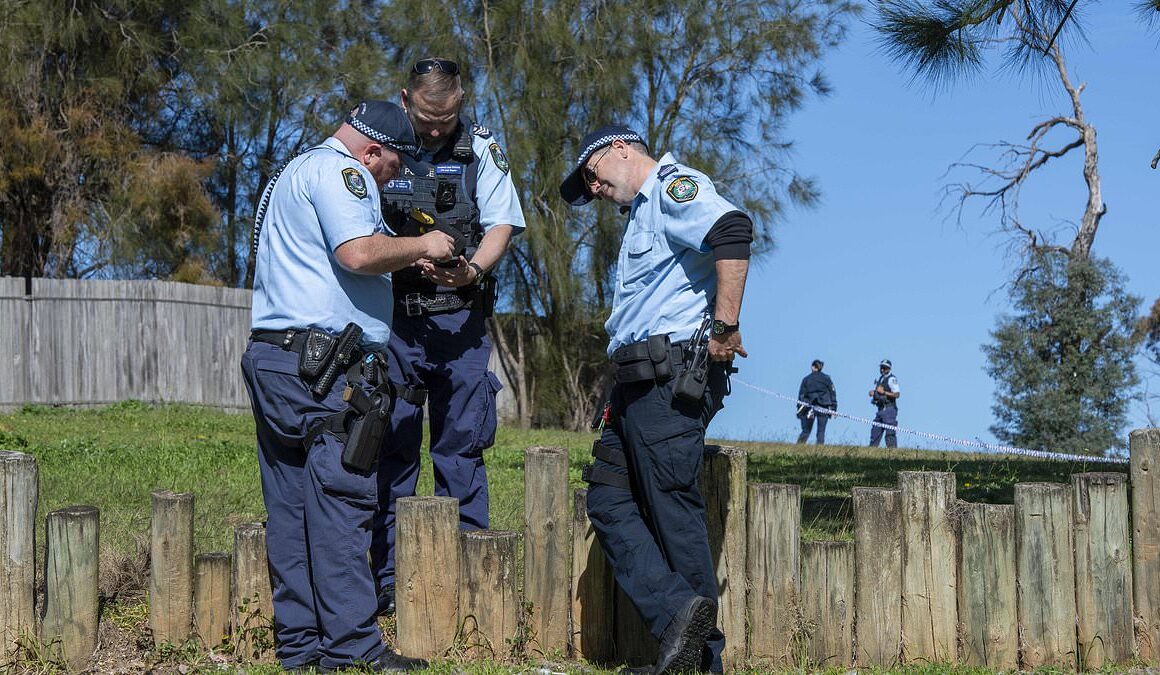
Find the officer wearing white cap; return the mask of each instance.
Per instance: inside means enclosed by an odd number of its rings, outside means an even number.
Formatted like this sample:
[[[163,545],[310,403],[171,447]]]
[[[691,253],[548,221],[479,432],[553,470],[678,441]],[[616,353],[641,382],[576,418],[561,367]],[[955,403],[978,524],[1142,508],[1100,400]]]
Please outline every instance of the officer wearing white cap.
[[[605,325],[616,382],[605,410],[603,432],[593,449],[595,461],[584,473],[590,485],[586,509],[619,584],[660,643],[658,659],[649,672],[721,671],[724,636],[715,626],[718,588],[707,536],[704,501],[696,483],[703,462],[705,426],[723,405],[734,355],[745,357],[738,321],[753,236],[751,219],[719,194],[708,176],[679,162],[669,153],[654,161],[642,137],[625,126],[602,127],[583,138],[575,167],[559,187],[562,197],[575,207],[596,199],[612,201],[628,214],[616,273],[612,313]],[[707,344],[697,340],[705,326]],[[688,386],[699,378],[703,388]]]
[[[422,258],[447,259],[453,251],[453,238],[439,231],[408,239],[387,236],[376,188],[394,177],[417,149],[417,138],[404,112],[391,102],[365,101],[354,107],[334,135],[291,160],[265,187],[255,225],[256,264],[251,339],[241,363],[256,422],[274,609],[276,654],[286,670],[332,670],[357,665],[376,671],[410,670],[426,665],[386,650],[376,619],[375,586],[367,559],[377,492],[375,468],[347,458],[348,446],[357,447],[354,423],[369,416],[357,404],[374,396],[416,395],[400,378],[400,362],[386,351],[393,301],[389,273]],[[374,452],[378,456],[382,437],[364,434]]]
[[[877,410],[874,420],[875,424],[872,428],[869,445],[874,448],[878,446],[884,431],[886,440],[886,447],[891,448],[897,447],[897,435],[895,429],[891,428],[887,429],[879,425],[897,426],[897,399],[901,396],[897,378],[892,373],[892,364],[890,360],[885,359],[880,362],[880,374],[869,394],[872,403],[876,406]]]

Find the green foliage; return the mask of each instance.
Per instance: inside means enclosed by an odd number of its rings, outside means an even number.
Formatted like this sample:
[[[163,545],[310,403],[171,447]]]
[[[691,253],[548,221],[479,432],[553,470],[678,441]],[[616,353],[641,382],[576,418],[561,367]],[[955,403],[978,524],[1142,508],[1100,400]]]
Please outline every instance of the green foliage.
[[[1119,434],[1125,422],[1127,408],[1138,380],[1132,360],[1139,341],[1133,330],[1139,299],[1126,293],[1122,279],[1109,260],[1073,261],[1060,252],[1037,253],[1027,271],[1013,284],[1010,295],[1016,313],[1001,319],[992,334],[993,342],[983,348],[989,363],[988,372],[997,382],[996,402],[992,408],[998,421],[991,429],[1001,440],[1020,446],[1063,452],[1099,455],[1124,445]]]

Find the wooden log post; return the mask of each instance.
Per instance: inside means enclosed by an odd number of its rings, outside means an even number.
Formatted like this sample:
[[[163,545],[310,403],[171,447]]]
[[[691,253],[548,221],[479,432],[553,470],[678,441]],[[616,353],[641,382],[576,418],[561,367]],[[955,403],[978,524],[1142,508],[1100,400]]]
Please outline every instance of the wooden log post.
[[[99,605],[98,598],[99,568],[99,510],[91,506],[74,506],[49,513],[46,520],[45,603],[41,627],[42,639],[68,667],[69,671],[80,672],[85,670],[97,646]]]
[[[899,664],[901,637],[901,560],[902,542],[901,493],[896,489],[854,487],[852,491],[855,547],[856,625],[857,644],[856,665],[860,667],[873,666],[889,668]]]
[[[231,621],[233,634],[239,656],[246,660],[265,660],[271,656],[274,640],[273,627],[272,589],[268,564],[265,523],[256,522],[239,524],[235,529],[233,565],[233,593],[231,605]]]
[[[615,633],[616,661],[632,667],[653,664],[657,659],[659,643],[652,635],[635,607],[624,592],[617,585],[615,597]]]
[[[517,585],[518,534],[514,532],[481,530],[462,533],[460,605],[462,633],[467,645],[467,652],[469,657],[505,661],[510,657],[517,634],[521,608]]]
[[[571,657],[595,663],[608,663],[615,657],[614,622],[614,586],[611,569],[597,540],[586,510],[587,489],[575,489],[573,499],[573,554],[571,610]]]
[[[451,497],[430,497],[424,496],[397,499],[396,592],[397,646],[407,656],[425,658],[441,657],[453,646],[459,624],[460,555],[459,508],[458,500]]]
[[[150,600],[149,621],[155,643],[181,644],[189,638],[192,623],[193,577],[193,534],[194,498],[192,494],[159,490],[152,492]]]
[[[38,500],[38,469],[36,461],[31,455],[10,451],[0,451],[0,599],[0,663],[10,661],[18,638],[36,636],[35,592],[35,541],[36,511]]]
[[[748,598],[750,626],[749,651],[752,658],[775,668],[792,666],[797,662],[795,644],[797,638],[800,584],[801,495],[799,486],[782,484],[750,484],[748,494],[747,577],[752,585]]]
[[[1015,581],[1016,575],[1015,515],[1014,506],[959,502],[961,550],[959,565],[959,616],[961,628],[962,661],[971,666],[983,666],[1005,671],[1015,670],[1018,666],[1018,647]]]
[[[955,475],[948,472],[899,472],[898,481],[902,502],[903,553],[902,558],[902,657],[904,662],[922,661],[939,663],[955,661],[957,654],[957,538],[954,528],[954,506],[956,502]]]
[[[1075,546],[1076,596],[1079,669],[1091,670],[1112,664],[1123,664],[1134,657],[1134,640],[1132,598],[1132,565],[1128,503],[1128,475],[1121,473],[1081,473],[1072,476],[1072,498]]]
[[[569,529],[568,454],[564,448],[530,447],[525,452],[525,602],[531,606],[530,627],[533,647],[546,654],[559,650],[567,650],[570,644],[568,613],[570,607],[569,594],[569,559],[572,543]]]
[[[715,565],[718,590],[718,607],[717,624],[727,638],[722,658],[725,670],[730,671],[746,660],[746,615],[747,603],[746,580],[747,508],[747,452],[737,447],[707,446],[705,466],[700,477],[700,485],[706,508],[706,520],[711,551]]]
[[[195,559],[194,610],[194,629],[204,649],[215,649],[230,635],[231,607],[232,596],[231,580],[233,561],[230,553],[216,552],[197,555]]]
[[[1133,593],[1138,654],[1141,660],[1152,665],[1160,665],[1160,428],[1133,431],[1130,435],[1130,473],[1132,485],[1133,569]]]
[[[1021,640],[1022,668],[1031,669],[1046,666],[1076,669],[1076,629],[1075,578],[1070,491],[1068,485],[1051,483],[1021,483],[1015,485],[1016,540],[1017,544],[1017,611]]]
[[[808,653],[811,666],[821,669],[846,668],[851,665],[853,658],[854,588],[854,568],[855,542],[815,541],[802,544],[801,577],[803,619],[809,632]]]

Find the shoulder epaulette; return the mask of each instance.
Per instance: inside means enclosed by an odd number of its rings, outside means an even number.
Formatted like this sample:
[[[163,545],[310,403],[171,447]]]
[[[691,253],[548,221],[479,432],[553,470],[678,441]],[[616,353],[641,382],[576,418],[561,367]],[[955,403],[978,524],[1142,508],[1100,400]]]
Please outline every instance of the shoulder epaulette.
[[[492,134],[488,128],[484,126],[477,123],[472,123],[472,133],[483,138],[490,138]]]

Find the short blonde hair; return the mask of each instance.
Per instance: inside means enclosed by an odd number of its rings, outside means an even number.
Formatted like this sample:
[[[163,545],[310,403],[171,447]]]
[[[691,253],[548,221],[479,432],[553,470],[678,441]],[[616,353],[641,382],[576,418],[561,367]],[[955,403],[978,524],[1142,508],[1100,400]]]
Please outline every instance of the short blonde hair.
[[[453,99],[461,99],[464,95],[460,73],[453,75],[449,74],[438,68],[434,68],[423,74],[416,73],[413,68],[409,76],[407,88],[409,93],[419,93],[426,99],[440,101],[445,101]],[[452,61],[443,57],[436,56],[419,59],[419,61],[429,60]]]

